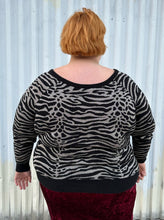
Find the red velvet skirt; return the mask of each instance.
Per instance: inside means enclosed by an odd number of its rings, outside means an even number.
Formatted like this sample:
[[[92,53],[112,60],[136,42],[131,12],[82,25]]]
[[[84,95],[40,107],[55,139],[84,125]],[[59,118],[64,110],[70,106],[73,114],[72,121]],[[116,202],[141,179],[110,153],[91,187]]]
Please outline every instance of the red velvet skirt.
[[[108,194],[92,193],[62,192],[58,192],[50,190],[40,184],[44,197],[47,203],[50,215],[52,220],[133,220],[133,211],[136,195],[136,184],[130,189],[124,192],[115,194]]]

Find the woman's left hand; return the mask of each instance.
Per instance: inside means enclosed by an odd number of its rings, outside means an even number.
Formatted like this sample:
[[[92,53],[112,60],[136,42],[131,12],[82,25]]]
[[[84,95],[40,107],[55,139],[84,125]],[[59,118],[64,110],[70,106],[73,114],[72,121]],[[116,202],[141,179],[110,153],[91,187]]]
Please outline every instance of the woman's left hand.
[[[16,186],[19,186],[20,188],[21,189],[19,190],[26,189],[27,186],[28,188],[28,182],[32,183],[31,182],[31,171],[27,171],[25,172],[15,172],[15,182]]]
[[[139,163],[139,174],[137,182],[138,184],[140,180],[143,180],[146,175],[146,167],[145,163]]]

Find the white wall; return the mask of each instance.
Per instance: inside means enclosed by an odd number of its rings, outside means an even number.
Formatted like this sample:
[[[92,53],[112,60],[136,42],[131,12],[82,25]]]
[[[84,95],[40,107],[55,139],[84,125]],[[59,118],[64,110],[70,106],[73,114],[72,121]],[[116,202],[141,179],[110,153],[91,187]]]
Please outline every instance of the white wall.
[[[134,212],[134,219],[164,219],[164,0],[0,0],[0,219],[13,219],[26,220],[42,219],[47,220],[49,219],[46,205],[41,194],[34,170],[33,170],[33,182],[27,190],[22,192],[14,186],[14,168],[15,164],[14,159],[12,133],[12,127],[15,110],[21,96],[25,90],[38,75],[53,68],[66,64],[69,60],[69,56],[62,53],[59,46],[60,34],[63,26],[69,16],[76,10],[86,7],[95,11],[101,18],[105,24],[107,29],[105,37],[105,42],[108,47],[106,53],[102,58],[101,63],[108,67],[118,69],[130,75],[144,92],[148,99],[151,106],[156,123],[156,129],[150,152],[146,163],[147,167],[147,176],[142,183],[137,184],[137,197]]]

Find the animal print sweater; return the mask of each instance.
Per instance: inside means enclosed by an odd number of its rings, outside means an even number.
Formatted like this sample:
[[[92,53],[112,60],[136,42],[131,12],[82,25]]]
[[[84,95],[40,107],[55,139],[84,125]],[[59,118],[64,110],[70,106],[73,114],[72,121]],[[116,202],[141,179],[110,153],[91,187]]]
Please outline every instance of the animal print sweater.
[[[80,84],[69,81],[59,75],[52,69],[40,75],[31,85],[26,91],[22,97],[16,111],[13,127],[14,145],[16,164],[16,171],[21,172],[30,170],[29,162],[34,142],[37,140],[34,152],[33,159],[34,166],[40,183],[52,190],[64,192],[116,193],[123,192],[130,188],[136,183],[139,171],[138,164],[144,162],[150,147],[152,136],[155,126],[154,120],[147,100],[144,94],[132,79],[126,74],[114,69],[114,73],[108,79],[103,82],[95,84]]]

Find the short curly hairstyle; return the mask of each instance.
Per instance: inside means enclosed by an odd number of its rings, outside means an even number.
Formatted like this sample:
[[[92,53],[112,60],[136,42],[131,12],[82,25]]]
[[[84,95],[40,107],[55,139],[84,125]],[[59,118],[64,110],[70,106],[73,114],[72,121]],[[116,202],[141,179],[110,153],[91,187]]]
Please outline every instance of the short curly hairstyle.
[[[106,49],[106,45],[104,43],[104,37],[106,30],[104,23],[101,20],[94,12],[89,9],[83,8],[82,7],[82,12],[80,11],[76,12],[68,19],[63,28],[61,35],[61,39],[60,43],[61,49],[64,53],[76,56],[98,56],[104,54]]]

